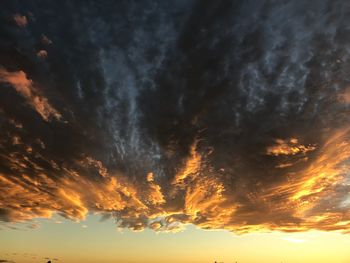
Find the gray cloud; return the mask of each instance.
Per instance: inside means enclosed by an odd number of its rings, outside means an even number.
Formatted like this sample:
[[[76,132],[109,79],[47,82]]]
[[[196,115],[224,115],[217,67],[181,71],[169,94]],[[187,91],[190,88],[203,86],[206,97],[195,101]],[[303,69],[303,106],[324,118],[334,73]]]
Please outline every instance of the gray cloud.
[[[38,217],[50,217],[54,212],[76,221],[82,219],[90,212],[98,212],[105,218],[114,217],[118,226],[141,230],[147,226],[157,231],[177,231],[185,223],[192,223],[204,228],[222,228],[237,232],[266,230],[301,231],[312,229],[349,231],[349,160],[350,156],[349,131],[349,67],[348,30],[350,6],[346,1],[265,1],[149,1],[131,3],[127,1],[83,2],[55,1],[24,2],[7,1],[0,13],[0,70],[0,190],[7,194],[0,196],[0,220],[5,222],[29,220]],[[26,19],[25,25],[18,26],[15,16]],[[46,56],[38,56],[44,49]]]

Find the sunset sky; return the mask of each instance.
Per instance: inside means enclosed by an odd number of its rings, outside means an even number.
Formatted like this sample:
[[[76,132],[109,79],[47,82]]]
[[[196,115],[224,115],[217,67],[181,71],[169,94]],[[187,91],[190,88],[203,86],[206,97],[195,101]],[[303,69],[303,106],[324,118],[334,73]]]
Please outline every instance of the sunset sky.
[[[350,263],[350,2],[346,0],[239,0],[221,1],[199,0],[92,1],[46,0],[27,1],[3,0],[0,4],[0,263],[77,262],[193,262]]]
[[[166,262],[174,263],[179,262],[191,262],[195,263],[210,262],[243,262],[252,263],[265,262],[278,263],[282,262],[313,263],[327,263],[331,262],[346,263],[350,261],[350,255],[349,251],[350,237],[338,233],[313,231],[300,233],[252,233],[240,236],[221,230],[200,230],[193,226],[187,226],[185,231],[177,233],[157,233],[152,230],[145,230],[141,232],[135,232],[125,229],[117,229],[113,221],[100,222],[98,217],[90,216],[85,222],[75,223],[65,220],[35,220],[41,226],[35,230],[22,226],[17,226],[20,230],[3,229],[0,238],[1,245],[0,254],[9,261],[28,263],[45,262],[45,258],[49,258],[54,262],[90,263],[97,262],[133,262],[157,263]]]

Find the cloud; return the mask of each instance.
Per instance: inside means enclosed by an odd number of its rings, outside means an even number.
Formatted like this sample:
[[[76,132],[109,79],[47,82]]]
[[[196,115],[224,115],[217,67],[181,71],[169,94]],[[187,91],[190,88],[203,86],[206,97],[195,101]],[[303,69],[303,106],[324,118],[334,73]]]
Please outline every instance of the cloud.
[[[37,53],[37,55],[38,57],[43,59],[47,57],[47,55],[48,55],[46,50],[39,50]]]
[[[49,121],[50,118],[54,118],[57,120],[61,120],[61,114],[51,106],[46,98],[37,94],[38,93],[35,89],[31,80],[27,78],[26,74],[22,71],[12,72],[8,72],[5,68],[0,68],[0,82],[7,83],[11,85],[17,92],[27,100],[28,104],[32,106],[41,116],[45,121]]]
[[[46,35],[42,35],[41,38],[41,43],[44,45],[51,45],[52,43],[52,42]]]
[[[16,24],[20,27],[25,27],[28,23],[27,17],[25,15],[15,14],[13,17],[14,20]]]
[[[276,156],[281,155],[295,155],[301,153],[305,154],[307,152],[315,150],[317,148],[314,146],[307,146],[300,144],[298,144],[298,139],[294,138],[292,138],[287,141],[280,139],[276,139],[276,144],[268,147],[266,151],[267,154]]]
[[[83,220],[90,213],[100,214],[102,219],[114,218],[117,226],[138,231],[148,228],[158,231],[172,232],[181,231],[186,224],[193,224],[204,229],[225,229],[238,233],[278,230],[288,232],[307,231],[311,229],[350,232],[349,202],[350,178],[350,110],[347,99],[350,82],[348,75],[350,64],[348,16],[338,16],[350,8],[342,1],[298,1],[280,3],[268,1],[178,1],[174,2],[152,1],[133,3],[112,2],[101,5],[89,0],[84,11],[76,4],[59,5],[53,1],[38,6],[33,3],[12,3],[0,16],[7,33],[0,32],[0,123],[1,127],[0,150],[0,199],[0,221],[4,224],[29,221],[36,218],[51,218],[55,213],[76,221]],[[35,25],[22,30],[8,20],[14,10],[30,11],[35,18]],[[44,50],[51,55],[38,59],[36,50]]]
[[[345,91],[339,94],[339,99],[341,103],[350,104],[350,88],[345,89],[347,90],[343,90]]]

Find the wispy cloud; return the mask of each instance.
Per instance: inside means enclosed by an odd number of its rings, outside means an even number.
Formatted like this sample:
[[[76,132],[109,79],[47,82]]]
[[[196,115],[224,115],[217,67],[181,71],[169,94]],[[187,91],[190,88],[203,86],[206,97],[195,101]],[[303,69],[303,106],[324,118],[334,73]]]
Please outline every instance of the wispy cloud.
[[[15,261],[10,260],[0,259],[0,263],[15,263]]]
[[[62,116],[58,111],[51,106],[46,98],[40,95],[38,91],[34,87],[33,82],[27,78],[26,74],[22,71],[10,72],[3,68],[0,68],[0,82],[9,83],[21,96],[25,98],[28,104],[32,106],[41,116],[45,121],[49,121],[52,117],[57,120],[60,120]]]
[[[315,151],[316,147],[312,145],[308,145],[306,146],[298,143],[298,139],[294,138],[292,138],[288,140],[277,139],[274,145],[268,147],[266,151],[267,154],[276,156],[283,155],[289,155],[304,154],[310,151]]]

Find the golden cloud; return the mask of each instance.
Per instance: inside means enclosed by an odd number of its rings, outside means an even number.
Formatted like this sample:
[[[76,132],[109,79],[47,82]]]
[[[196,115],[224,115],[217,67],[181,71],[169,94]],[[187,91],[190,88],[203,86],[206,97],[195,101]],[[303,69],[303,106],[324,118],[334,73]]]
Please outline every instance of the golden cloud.
[[[291,232],[313,229],[350,231],[350,212],[346,203],[350,186],[345,175],[349,170],[350,146],[349,140],[350,130],[345,128],[332,134],[319,150],[319,155],[305,166],[289,170],[284,179],[273,183],[265,184],[253,191],[243,188],[234,190],[208,161],[209,156],[199,153],[197,139],[191,146],[189,155],[173,178],[167,182],[160,183],[152,171],[145,174],[144,181],[135,181],[119,173],[108,170],[101,161],[88,156],[75,161],[75,166],[55,165],[55,174],[47,175],[44,168],[34,162],[32,151],[25,154],[13,153],[1,158],[6,158],[10,168],[15,175],[4,173],[0,174],[0,189],[4,194],[0,196],[0,218],[4,221],[18,222],[40,217],[50,218],[55,212],[73,220],[83,220],[89,212],[112,215],[116,218],[118,226],[140,231],[147,227],[157,231],[175,232],[183,229],[183,224],[194,224],[205,229],[226,229],[239,233],[275,230]],[[278,143],[278,146],[291,144],[296,149],[284,148],[276,152],[290,153],[291,157],[296,152],[307,152],[308,147],[300,145],[297,140]],[[26,173],[29,167],[34,167],[35,173],[30,175]],[[20,143],[17,147],[29,148],[18,139]],[[84,176],[94,171],[95,177]]]
[[[39,94],[39,92],[35,89],[32,81],[27,78],[26,74],[22,71],[10,72],[3,68],[0,68],[0,82],[7,83],[11,85],[21,96],[25,98],[28,104],[40,114],[42,118],[46,121],[48,121],[52,118],[57,119],[55,120],[60,120],[62,116],[56,109],[52,107],[46,98]]]
[[[266,154],[269,155],[277,156],[282,155],[293,155],[300,154],[300,153],[304,154],[311,151],[313,151],[317,148],[313,145],[307,145],[307,146],[298,143],[298,139],[294,138],[292,138],[288,140],[277,139],[274,145],[270,146],[266,149]]]

